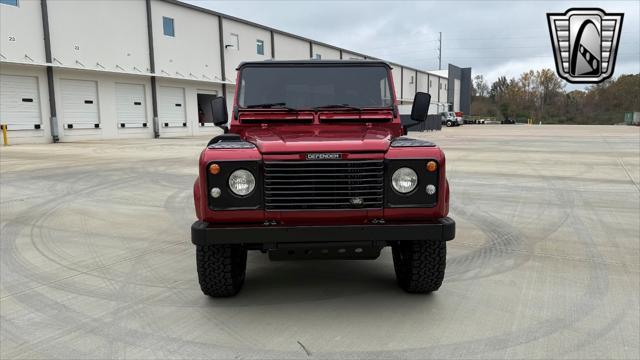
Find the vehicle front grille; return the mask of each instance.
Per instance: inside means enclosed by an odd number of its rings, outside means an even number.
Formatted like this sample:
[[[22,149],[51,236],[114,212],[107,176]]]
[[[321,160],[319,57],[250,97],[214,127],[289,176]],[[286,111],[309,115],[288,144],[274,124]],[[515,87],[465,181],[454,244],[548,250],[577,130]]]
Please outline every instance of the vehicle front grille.
[[[384,174],[384,165],[382,160],[347,160],[328,161],[321,160],[317,161],[272,161],[264,162],[264,182],[265,210],[272,210],[365,209],[382,208],[383,204]]]

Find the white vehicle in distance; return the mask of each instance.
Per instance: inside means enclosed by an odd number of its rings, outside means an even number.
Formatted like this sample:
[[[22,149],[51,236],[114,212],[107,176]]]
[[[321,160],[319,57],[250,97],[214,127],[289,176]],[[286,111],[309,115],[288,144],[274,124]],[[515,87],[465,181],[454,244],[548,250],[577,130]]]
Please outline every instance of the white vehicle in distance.
[[[462,125],[464,121],[463,121],[462,117],[457,117],[455,113],[453,112],[441,112],[442,120],[442,124],[447,126],[448,127],[458,126]]]

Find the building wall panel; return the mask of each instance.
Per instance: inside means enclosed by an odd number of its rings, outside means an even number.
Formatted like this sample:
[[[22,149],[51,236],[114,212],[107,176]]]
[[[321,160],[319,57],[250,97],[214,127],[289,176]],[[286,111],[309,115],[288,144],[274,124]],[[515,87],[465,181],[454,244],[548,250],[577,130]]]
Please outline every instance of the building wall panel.
[[[221,81],[221,69],[219,40],[218,17],[213,15],[204,13],[177,5],[158,0],[152,0],[152,18],[156,73],[160,76],[186,80],[207,81]],[[168,17],[174,20],[175,37],[164,35],[163,28],[163,17]],[[143,33],[146,37],[146,27]]]
[[[420,92],[424,92],[429,93],[429,91],[428,74],[422,72],[418,72],[417,83],[418,81],[418,91]]]
[[[274,34],[275,52],[275,58],[279,60],[304,60],[310,58],[309,42],[281,34],[276,33]]]
[[[335,60],[340,59],[340,51],[336,49],[314,43],[313,46],[313,50],[314,58],[318,58],[318,54],[322,60]]]
[[[416,73],[414,70],[410,70],[405,68],[404,70],[403,85],[402,83],[403,89],[403,98],[411,103],[415,95],[416,79]]]
[[[62,66],[82,69],[105,70],[121,72],[149,73],[149,56],[146,17],[146,8],[144,0],[117,1],[103,0],[80,1],[70,0],[48,1],[49,18],[53,64]]]
[[[79,1],[75,0],[48,0],[59,129],[61,140],[65,141],[141,137],[153,137],[150,80],[148,76],[150,68],[145,0],[112,1],[108,0]],[[161,120],[160,132],[162,136],[198,135],[214,135],[220,131],[209,124],[202,126],[199,122],[197,94],[222,94],[222,73],[220,56],[224,53],[226,78],[234,82],[236,77],[235,69],[241,61],[261,60],[273,57],[271,30],[230,19],[223,19],[223,46],[220,47],[219,16],[163,0],[151,0],[153,36],[158,86],[183,88],[183,120],[187,125],[164,128]],[[13,139],[36,142],[50,140],[48,92],[45,67],[33,65],[45,63],[40,0],[19,0],[19,6],[0,5],[0,63],[0,74],[29,76],[38,83],[33,105],[40,113],[39,129],[9,130]],[[63,128],[65,121],[74,119],[64,107],[62,83],[64,79],[94,83],[95,99],[93,105],[98,110],[92,112],[99,123],[99,128]],[[462,106],[464,96],[446,89],[447,77],[441,79],[434,74],[425,74],[405,69],[402,81],[399,65],[392,65],[397,98],[402,95],[407,105],[414,96],[416,80],[419,89],[431,93],[433,102],[447,103],[449,97]],[[310,58],[310,41],[276,32],[274,38],[275,58],[281,60],[304,60]],[[313,44],[311,50],[325,60],[340,58],[341,51],[326,45]],[[165,35],[163,29],[163,16],[173,19],[174,36]],[[124,96],[118,88],[127,83],[136,89],[136,95]],[[365,59],[362,55],[343,50],[342,59]],[[228,107],[232,108],[235,86],[227,85]],[[131,105],[131,109],[123,110],[122,105],[133,102],[139,96],[141,105]],[[237,48],[224,49],[224,45],[233,45],[232,33],[237,35]],[[264,54],[258,54],[257,40],[262,40]],[[127,125],[123,128],[119,125],[126,117]],[[32,65],[13,65],[14,61]],[[84,95],[92,95],[93,91],[86,90]],[[440,110],[447,110],[442,104]]]
[[[431,94],[432,98],[432,102],[438,102],[439,98],[439,92],[438,88],[439,84],[439,77],[436,76],[432,74],[428,74],[429,91],[427,91]]]
[[[23,1],[19,1],[19,6],[15,6],[0,4],[0,48],[1,60],[14,62],[42,64],[46,62],[43,40],[44,36],[40,1]]]
[[[223,19],[224,43],[224,48],[225,62],[227,78],[232,81],[235,81],[235,77],[236,69],[240,62],[247,61],[258,61],[271,59],[271,38],[270,31],[227,19]],[[258,41],[262,41],[262,46],[263,54],[258,54]]]
[[[440,95],[439,102],[442,103],[448,103],[447,94],[448,82],[446,78],[438,78],[439,82],[439,91]],[[443,110],[447,112],[448,109]]]
[[[460,79],[454,79],[454,84],[453,95],[454,93],[452,104],[453,102],[453,111],[460,111],[460,86],[461,84]]]
[[[346,60],[364,60],[365,58],[363,56],[353,53],[347,51],[343,51],[343,59]]]

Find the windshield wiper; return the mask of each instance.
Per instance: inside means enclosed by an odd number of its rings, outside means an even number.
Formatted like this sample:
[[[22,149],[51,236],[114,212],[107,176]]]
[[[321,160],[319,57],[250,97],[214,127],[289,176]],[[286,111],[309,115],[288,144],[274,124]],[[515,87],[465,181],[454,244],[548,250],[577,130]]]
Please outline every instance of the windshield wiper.
[[[360,107],[352,106],[348,104],[328,104],[326,105],[313,107],[312,109],[314,110],[325,109],[345,109],[359,111],[363,110]]]
[[[255,108],[274,109],[284,109],[290,111],[296,111],[296,109],[289,107],[286,106],[286,103],[282,102],[276,102],[278,103],[273,103],[253,104],[245,106],[245,108]]]

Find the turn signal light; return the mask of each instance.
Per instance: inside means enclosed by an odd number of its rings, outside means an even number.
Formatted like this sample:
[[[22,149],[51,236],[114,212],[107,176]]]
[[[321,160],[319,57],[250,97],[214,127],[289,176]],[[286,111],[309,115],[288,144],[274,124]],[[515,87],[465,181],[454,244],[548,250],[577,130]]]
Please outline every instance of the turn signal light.
[[[220,171],[221,170],[219,165],[214,163],[209,168],[209,172],[213,175],[215,175],[219,173]]]
[[[436,171],[437,167],[437,163],[434,161],[429,161],[426,166],[427,171],[432,172]]]

